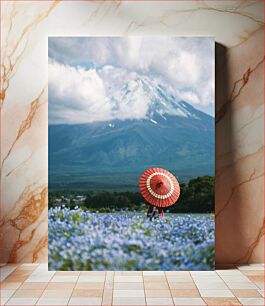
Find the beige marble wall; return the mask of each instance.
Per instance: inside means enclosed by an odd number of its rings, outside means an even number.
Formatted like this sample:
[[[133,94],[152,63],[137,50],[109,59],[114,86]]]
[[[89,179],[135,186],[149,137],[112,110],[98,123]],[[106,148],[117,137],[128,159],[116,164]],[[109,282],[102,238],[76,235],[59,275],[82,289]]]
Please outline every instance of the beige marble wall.
[[[263,32],[261,28],[245,41],[237,46],[226,50],[219,50],[216,67],[216,192],[216,262],[264,262],[264,134],[263,130],[264,120],[264,55]]]
[[[63,1],[3,1],[1,5],[1,146],[1,262],[47,262],[47,50],[47,37],[54,35],[77,35],[81,36],[102,35],[208,35],[215,36],[218,43],[225,47],[217,47],[216,134],[216,262],[263,262],[263,222],[264,218],[263,203],[263,184],[264,176],[263,153],[263,95],[263,32],[264,26],[263,1],[113,1]]]

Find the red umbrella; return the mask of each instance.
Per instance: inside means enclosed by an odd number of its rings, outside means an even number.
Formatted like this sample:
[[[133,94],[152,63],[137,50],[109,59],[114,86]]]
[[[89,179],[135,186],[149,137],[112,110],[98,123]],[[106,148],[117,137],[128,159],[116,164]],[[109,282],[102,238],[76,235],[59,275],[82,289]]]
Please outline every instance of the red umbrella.
[[[176,178],[168,171],[164,169],[160,168],[150,168],[143,173],[140,178],[139,183],[140,190],[142,195],[148,203],[158,207],[167,207],[175,204],[179,197],[180,193],[180,189],[179,184]]]

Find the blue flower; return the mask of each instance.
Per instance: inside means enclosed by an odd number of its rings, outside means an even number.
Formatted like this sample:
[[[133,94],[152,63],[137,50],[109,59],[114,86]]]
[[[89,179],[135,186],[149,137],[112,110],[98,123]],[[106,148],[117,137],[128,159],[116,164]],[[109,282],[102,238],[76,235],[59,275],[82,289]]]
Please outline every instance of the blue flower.
[[[172,214],[167,216],[164,221],[159,219],[150,222],[145,216],[137,213],[131,213],[125,210],[111,214],[92,213],[84,211],[77,207],[73,210],[63,207],[57,207],[49,210],[49,268],[53,270],[205,270],[214,269],[214,220],[213,216],[178,215]]]

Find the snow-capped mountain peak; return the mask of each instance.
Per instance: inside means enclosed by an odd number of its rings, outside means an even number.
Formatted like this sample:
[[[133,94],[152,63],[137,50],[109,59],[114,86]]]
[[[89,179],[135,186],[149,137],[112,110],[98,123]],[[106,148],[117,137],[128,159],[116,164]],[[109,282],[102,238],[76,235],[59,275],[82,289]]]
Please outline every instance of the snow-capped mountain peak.
[[[161,119],[166,120],[166,115],[184,117],[186,118],[201,119],[192,111],[193,107],[184,101],[179,101],[177,95],[172,94],[170,89],[165,86],[158,83],[158,81],[150,79],[146,76],[141,76],[137,75],[135,78],[131,78],[120,89],[116,90],[110,98],[112,102],[112,111],[122,114],[127,112],[129,107],[133,113],[133,116],[139,119],[148,119],[157,122],[155,118],[159,117]]]

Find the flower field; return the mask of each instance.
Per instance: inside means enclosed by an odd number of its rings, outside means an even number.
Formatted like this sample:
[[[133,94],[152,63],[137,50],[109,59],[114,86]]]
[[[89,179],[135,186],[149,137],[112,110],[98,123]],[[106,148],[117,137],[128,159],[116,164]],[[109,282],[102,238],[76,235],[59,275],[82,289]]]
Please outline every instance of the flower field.
[[[200,215],[186,215],[166,214],[165,219],[149,221],[144,214],[136,214],[130,212],[108,213],[93,213],[79,209],[70,210],[66,208],[55,207],[49,210],[49,270],[56,270],[210,270],[214,269],[214,216]]]

